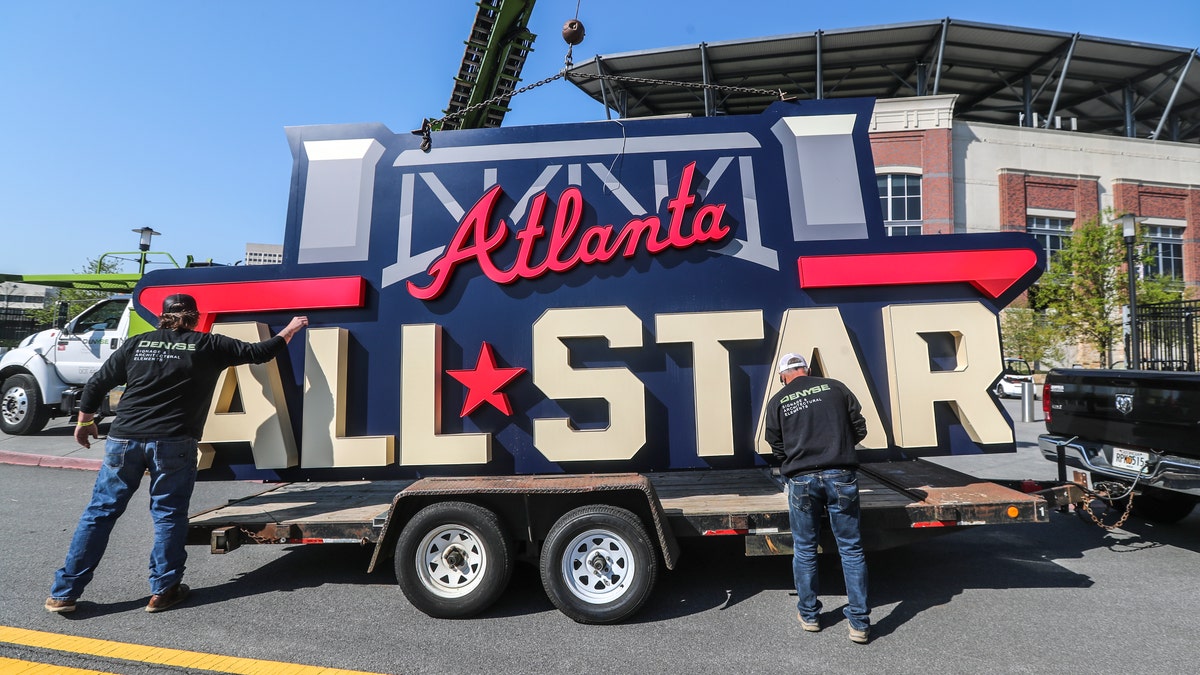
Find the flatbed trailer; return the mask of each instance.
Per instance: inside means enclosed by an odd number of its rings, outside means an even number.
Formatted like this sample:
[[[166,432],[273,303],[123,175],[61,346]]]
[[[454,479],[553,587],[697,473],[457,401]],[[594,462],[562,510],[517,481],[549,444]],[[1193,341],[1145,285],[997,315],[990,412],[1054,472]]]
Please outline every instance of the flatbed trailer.
[[[596,623],[621,620],[646,600],[613,603],[614,597],[627,595],[621,579],[649,581],[629,597],[650,593],[659,559],[671,570],[679,558],[679,538],[743,536],[747,555],[786,555],[792,553],[785,481],[769,468],[652,473],[520,476],[436,477],[408,480],[287,483],[191,516],[188,543],[209,546],[212,553],[226,553],[246,544],[344,544],[374,547],[370,570],[394,559],[398,581],[411,601],[425,612],[442,617],[468,616],[476,611],[466,599],[477,592],[499,594],[507,580],[506,572],[493,584],[484,578],[486,569],[509,568],[514,558],[540,558],[546,592],[560,609],[578,621]],[[863,464],[859,473],[864,545],[869,551],[893,547],[979,525],[1046,522],[1054,497],[1024,492],[922,460]],[[572,585],[571,563],[596,566]],[[495,523],[505,542],[488,542],[488,523]],[[637,561],[638,574],[627,568],[613,579],[612,570],[629,564],[621,555]],[[481,523],[472,519],[477,511],[486,514]]]

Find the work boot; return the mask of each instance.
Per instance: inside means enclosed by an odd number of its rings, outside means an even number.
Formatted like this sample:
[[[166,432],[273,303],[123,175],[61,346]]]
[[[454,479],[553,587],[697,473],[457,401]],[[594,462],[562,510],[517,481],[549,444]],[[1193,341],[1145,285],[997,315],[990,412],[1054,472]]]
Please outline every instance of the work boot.
[[[869,640],[869,627],[862,629],[857,629],[850,625],[849,630],[849,637],[851,641],[860,644],[866,644]]]
[[[819,621],[819,617],[815,622],[807,622],[800,613],[797,613],[797,619],[803,629],[807,632],[819,632],[821,628]]]
[[[153,595],[146,607],[145,611],[151,613],[160,612],[178,604],[187,598],[190,588],[185,584],[180,583],[173,586],[162,593]]]
[[[72,612],[76,610],[76,599],[57,599],[52,597],[45,600],[44,607],[48,612],[62,614]]]

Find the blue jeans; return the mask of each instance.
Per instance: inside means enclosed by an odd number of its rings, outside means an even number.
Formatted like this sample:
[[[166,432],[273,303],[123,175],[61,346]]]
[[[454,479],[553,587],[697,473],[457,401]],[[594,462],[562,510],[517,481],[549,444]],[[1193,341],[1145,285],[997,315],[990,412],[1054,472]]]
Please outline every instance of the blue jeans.
[[[104,462],[98,474],[91,499],[80,520],[62,568],[56,572],[50,596],[57,599],[77,599],[91,580],[107,546],[112,529],[148,470],[150,476],[150,507],[155,533],[149,568],[150,587],[153,594],[163,593],[181,580],[185,567],[188,508],[196,479],[197,441],[187,437],[149,440],[127,440],[109,436],[106,443]]]
[[[800,615],[806,622],[816,623],[822,606],[818,598],[818,578],[817,557],[818,541],[823,515],[828,512],[832,532],[837,542],[848,599],[844,613],[853,628],[861,630],[870,627],[867,594],[867,572],[860,534],[860,505],[856,472],[852,470],[832,469],[788,478],[789,516],[793,542],[793,572],[798,598],[797,608]]]

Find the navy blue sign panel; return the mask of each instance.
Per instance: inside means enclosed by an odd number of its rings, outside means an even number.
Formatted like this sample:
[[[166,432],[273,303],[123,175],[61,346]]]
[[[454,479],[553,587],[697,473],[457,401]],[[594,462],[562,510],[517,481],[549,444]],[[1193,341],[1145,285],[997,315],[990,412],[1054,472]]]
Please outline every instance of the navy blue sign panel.
[[[230,441],[220,428],[243,412],[236,401],[253,395],[244,377],[220,390],[205,436],[217,438],[209,476],[312,479],[723,468],[760,465],[769,454],[761,439],[761,411],[778,384],[773,362],[784,352],[800,352],[822,374],[844,380],[861,399],[871,425],[863,459],[1012,450],[1011,421],[987,391],[1002,372],[996,313],[1032,283],[1044,268],[1044,253],[1028,234],[1009,233],[888,238],[883,225],[867,131],[873,100],[776,103],[760,116],[632,120],[436,133],[427,153],[417,137],[374,124],[291,127],[287,133],[295,159],[282,266],[155,271],[135,291],[144,319],[166,292],[190,292],[199,301],[203,328],[256,320],[278,330],[294,313],[310,316],[309,334],[292,342],[272,406],[285,407],[283,440]],[[265,461],[267,443],[295,443],[286,460]]]

